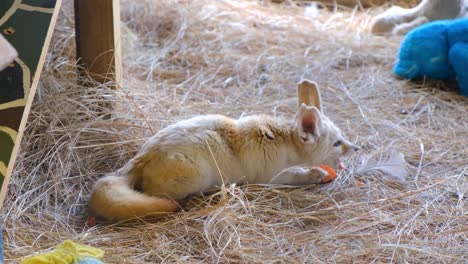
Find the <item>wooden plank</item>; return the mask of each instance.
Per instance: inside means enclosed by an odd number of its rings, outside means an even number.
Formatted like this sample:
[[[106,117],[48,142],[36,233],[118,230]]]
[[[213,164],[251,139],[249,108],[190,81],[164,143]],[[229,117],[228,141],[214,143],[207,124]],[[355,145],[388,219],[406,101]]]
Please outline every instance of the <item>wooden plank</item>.
[[[118,85],[120,84],[122,68],[121,56],[120,27],[120,15],[119,0],[74,0],[75,10],[75,17],[77,57],[84,70],[80,74],[88,74],[96,81],[103,83],[111,81]]]
[[[8,184],[20,146],[21,141],[44,63],[61,4],[61,0],[38,0],[32,1],[22,0],[0,2],[0,30],[8,41],[18,51],[19,57],[10,65],[0,72],[0,180],[1,184],[0,199],[0,209],[6,194]]]

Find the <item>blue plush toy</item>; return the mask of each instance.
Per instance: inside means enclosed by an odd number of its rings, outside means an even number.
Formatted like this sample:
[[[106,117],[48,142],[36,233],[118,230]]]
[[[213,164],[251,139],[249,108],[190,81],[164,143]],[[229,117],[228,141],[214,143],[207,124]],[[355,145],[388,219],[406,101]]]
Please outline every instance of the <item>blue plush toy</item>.
[[[413,79],[420,78],[424,76],[437,79],[457,79],[459,84],[462,95],[468,96],[468,17],[462,19],[437,21],[423,25],[409,32],[402,42],[399,53],[399,59],[394,69],[394,73],[402,78]]]

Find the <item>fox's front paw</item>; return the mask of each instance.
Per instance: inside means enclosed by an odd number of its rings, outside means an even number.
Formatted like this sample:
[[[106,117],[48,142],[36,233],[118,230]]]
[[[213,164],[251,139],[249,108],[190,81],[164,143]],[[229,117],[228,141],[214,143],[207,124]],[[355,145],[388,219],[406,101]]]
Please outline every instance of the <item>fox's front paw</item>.
[[[320,165],[320,167],[313,167],[309,169],[309,177],[311,177],[312,181],[316,183],[329,183],[333,181],[336,177],[337,175],[335,171],[332,168],[325,165]]]
[[[397,25],[401,23],[399,18],[408,10],[397,6],[394,6],[387,10],[383,13],[374,17],[371,23],[370,31],[376,35],[384,35],[391,34],[394,29]]]
[[[392,7],[383,13],[377,16],[372,20],[371,25],[371,32],[376,35],[404,35],[411,30],[421,25],[430,21],[423,13],[415,11],[417,9],[407,9],[396,6]]]

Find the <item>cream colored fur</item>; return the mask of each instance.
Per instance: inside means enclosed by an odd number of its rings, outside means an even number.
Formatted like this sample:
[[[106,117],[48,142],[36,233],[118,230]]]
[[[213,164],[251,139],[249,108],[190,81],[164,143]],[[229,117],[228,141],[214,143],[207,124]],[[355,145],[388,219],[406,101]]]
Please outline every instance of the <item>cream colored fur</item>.
[[[414,28],[430,21],[448,19],[453,19],[467,16],[468,0],[422,0],[416,7],[409,9],[402,8],[397,6],[392,7],[383,13],[374,18],[371,24],[371,33],[379,35],[400,35],[405,34]]]
[[[122,220],[134,217],[140,217],[150,214],[162,214],[177,211],[179,207],[176,202],[194,194],[205,192],[218,188],[223,184],[239,183],[305,185],[323,182],[329,173],[317,166],[323,163],[337,168],[340,157],[356,151],[356,147],[344,138],[340,130],[317,109],[321,109],[320,95],[315,84],[309,81],[299,83],[299,90],[307,90],[300,93],[297,117],[293,120],[263,115],[257,116],[250,116],[236,120],[220,115],[205,115],[182,121],[167,127],[148,140],[139,153],[125,166],[115,174],[100,179],[96,184],[89,202],[90,209],[98,215],[110,220]],[[308,106],[303,102],[313,102],[316,106]]]

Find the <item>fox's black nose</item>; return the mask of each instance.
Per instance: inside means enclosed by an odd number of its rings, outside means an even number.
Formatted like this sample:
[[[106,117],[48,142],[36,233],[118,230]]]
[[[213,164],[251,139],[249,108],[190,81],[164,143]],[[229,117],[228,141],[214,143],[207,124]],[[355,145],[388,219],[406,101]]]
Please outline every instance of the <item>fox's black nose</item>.
[[[353,149],[355,152],[359,150],[360,150],[360,148],[355,146],[354,148],[353,146]]]

